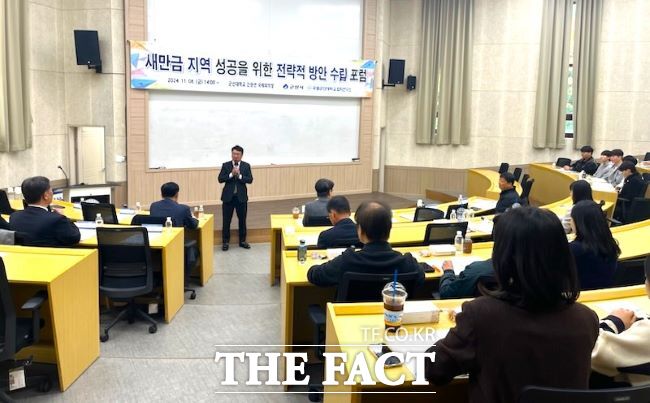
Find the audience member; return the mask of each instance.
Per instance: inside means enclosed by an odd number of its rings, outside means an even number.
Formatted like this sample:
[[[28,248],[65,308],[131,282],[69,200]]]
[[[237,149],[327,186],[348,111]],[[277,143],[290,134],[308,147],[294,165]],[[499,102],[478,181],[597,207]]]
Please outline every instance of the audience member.
[[[350,217],[351,214],[349,202],[344,196],[334,196],[328,201],[327,206],[329,217],[333,227],[320,233],[318,239],[317,248],[321,249],[346,246],[353,246],[359,244],[356,225]]]
[[[646,317],[636,318],[635,313],[629,309],[619,308],[612,312],[600,322],[600,334],[592,353],[592,369],[597,373],[613,378],[614,381],[637,386],[650,383],[650,348],[648,348],[648,340],[650,340],[650,320]],[[645,265],[646,282],[645,283],[646,292],[650,297],[650,265]]]
[[[306,204],[302,224],[305,226],[313,225],[310,221],[314,221],[319,225],[323,225],[322,222],[327,222],[328,213],[327,208],[327,204],[330,198],[334,186],[334,182],[328,179],[322,178],[315,182],[315,188],[317,195],[317,199]]]
[[[622,163],[618,169],[624,179],[621,187],[614,214],[614,218],[620,221],[625,221],[624,213],[631,207],[632,200],[637,197],[644,197],[644,192],[646,184],[642,177],[638,172],[635,165],[631,162],[627,161]]]
[[[502,213],[511,208],[514,203],[519,203],[519,196],[516,190],[514,185],[515,179],[513,174],[509,172],[505,172],[500,175],[499,182],[499,187],[501,191],[499,198],[496,205],[495,212],[498,213]]]
[[[570,243],[570,248],[575,260],[579,282],[582,290],[604,288],[612,286],[617,265],[617,261],[621,251],[609,228],[605,215],[600,205],[590,200],[583,200],[574,205],[571,211],[571,226],[576,236],[574,241]]]
[[[613,187],[620,183],[623,179],[622,173],[618,170],[622,163],[622,159],[624,154],[622,150],[618,149],[614,149],[610,158],[612,164],[609,171],[603,174],[603,178],[607,180]]]
[[[598,160],[599,165],[596,171],[593,175],[595,177],[602,178],[606,172],[610,170],[612,164],[610,160],[612,153],[610,150],[603,150]]]
[[[593,201],[592,190],[591,185],[587,181],[583,180],[578,180],[570,184],[570,195],[572,199],[572,205],[568,207],[565,215],[562,219],[562,223],[566,233],[572,233],[573,231],[571,224],[571,210],[574,205],[581,201],[586,200]]]
[[[586,145],[580,149],[581,153],[581,158],[570,165],[564,166],[564,170],[571,170],[577,172],[581,172],[583,171],[589,175],[593,175],[596,171],[598,167],[593,157],[593,147]]]
[[[150,212],[151,216],[162,217],[171,217],[173,226],[178,227],[184,227],[188,229],[197,229],[199,221],[193,217],[190,207],[186,205],[178,203],[179,185],[173,182],[169,182],[161,185],[161,192],[162,200],[152,203],[150,207]]]
[[[49,206],[53,199],[53,194],[48,177],[37,176],[25,179],[20,187],[27,205],[24,210],[16,211],[10,215],[10,226],[12,230],[23,233],[24,237],[24,244],[30,246],[67,246],[77,244],[80,240],[80,231],[74,223],[56,210],[51,212]]]
[[[448,383],[457,375],[469,373],[469,401],[475,403],[516,402],[522,389],[528,385],[536,385],[561,388],[587,389],[591,364],[591,352],[598,336],[598,319],[594,312],[576,301],[579,294],[579,287],[574,263],[562,225],[556,215],[551,212],[532,207],[510,209],[501,216],[494,232],[494,244],[492,260],[498,285],[497,289],[462,305],[462,311],[456,315],[456,326],[441,340],[427,351],[436,353],[434,361],[426,361],[425,368],[427,380],[439,385]]]
[[[324,287],[335,286],[339,284],[345,272],[393,274],[396,269],[399,274],[417,272],[420,276],[420,281],[424,281],[424,271],[430,267],[424,263],[418,263],[410,253],[403,254],[393,250],[388,242],[392,225],[392,213],[390,207],[379,201],[368,201],[361,204],[355,214],[359,239],[364,245],[362,249],[358,251],[348,249],[339,256],[328,262],[312,266],[307,273],[308,280],[313,284]]]

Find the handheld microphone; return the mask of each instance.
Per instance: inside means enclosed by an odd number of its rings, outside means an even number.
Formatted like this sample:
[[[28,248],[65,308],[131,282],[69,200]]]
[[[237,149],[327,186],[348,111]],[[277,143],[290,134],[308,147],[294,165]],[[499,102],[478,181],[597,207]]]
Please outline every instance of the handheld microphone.
[[[56,167],[61,170],[63,173],[65,177],[66,181],[66,186],[68,186],[70,185],[68,176],[66,172],[62,167],[63,166],[59,165]]]

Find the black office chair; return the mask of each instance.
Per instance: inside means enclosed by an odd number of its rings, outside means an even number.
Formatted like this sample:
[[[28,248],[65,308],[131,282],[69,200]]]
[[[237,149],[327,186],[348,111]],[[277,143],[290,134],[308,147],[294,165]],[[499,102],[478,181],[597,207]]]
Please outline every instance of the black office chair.
[[[637,403],[645,403],[650,402],[650,385],[645,386],[624,388],[583,390],[579,389],[564,389],[544,387],[531,386],[524,388],[519,398],[519,403],[546,403],[550,402],[557,403],[610,403],[614,402]]]
[[[47,299],[47,294],[44,290],[39,291],[21,306],[21,310],[31,312],[30,318],[16,316],[16,310],[9,285],[4,262],[0,256],[0,369],[0,401],[7,402],[13,401],[4,390],[8,385],[8,369],[22,366],[26,368],[32,365],[32,357],[25,360],[15,360],[16,354],[24,348],[39,343],[40,331],[45,322],[40,318],[40,308]],[[26,369],[26,387],[37,387],[40,392],[48,392],[53,384],[49,376],[32,376]]]
[[[520,186],[521,186],[528,181],[530,177],[529,174],[523,174],[521,181],[519,181]]]
[[[642,176],[643,180],[647,182],[650,182],[650,173],[643,173]]]
[[[445,214],[444,218],[446,219],[450,219],[451,212],[455,210],[456,210],[457,214],[458,212],[457,210],[461,208],[466,209],[468,209],[468,204],[466,203],[462,203],[464,204],[459,204],[449,205]]]
[[[415,211],[414,218],[414,222],[432,221],[438,219],[444,218],[445,214],[443,211],[437,209],[424,207],[417,207]]]
[[[100,294],[114,301],[127,302],[126,308],[122,310],[104,330],[99,339],[104,342],[109,339],[108,331],[117,323],[126,317],[130,324],[134,322],[136,316],[150,323],[149,333],[154,333],[158,330],[156,321],[136,306],[134,298],[150,294],[154,287],[152,262],[147,229],[139,227],[117,227],[113,228],[100,227],[96,228],[99,254],[99,284]]]
[[[529,196],[533,185],[535,181],[534,179],[528,179],[522,186],[522,192],[519,199],[520,199],[520,204],[523,206],[529,205]]]
[[[0,214],[4,214],[9,215],[16,211],[11,207],[10,202],[8,198],[8,196],[5,190],[0,189]]]
[[[440,223],[432,223],[427,225],[425,231],[423,245],[437,244],[453,244],[457,231],[461,231],[464,238],[467,232],[468,224],[467,220],[462,222]]]
[[[306,227],[319,226],[332,226],[332,224],[328,216],[307,216],[307,218],[303,225]]]
[[[559,157],[561,158],[558,158],[555,164],[555,166],[559,167],[563,167],[569,165],[571,165],[571,159],[567,158]]]
[[[612,287],[618,287],[645,284],[645,266],[650,259],[642,258],[644,259],[636,259],[621,261],[618,262],[614,276]]]
[[[502,173],[508,172],[509,168],[509,163],[504,162],[502,163],[501,163],[499,168],[498,171],[499,174],[504,174]]]
[[[645,156],[644,157],[643,161],[650,161],[650,152],[646,152]]]
[[[196,290],[192,288],[188,287],[190,276],[192,271],[196,266],[198,262],[199,252],[198,244],[196,240],[186,239],[184,241],[184,272],[185,276],[184,281],[185,283],[184,292],[190,292],[190,299],[194,300],[196,297]],[[164,225],[167,217],[161,217],[142,214],[137,214],[132,218],[131,225]],[[172,224],[176,226],[174,220],[172,220]]]
[[[382,296],[381,292],[387,283],[394,281],[394,274],[367,273],[345,272],[337,288],[336,302],[365,302],[382,301]],[[314,326],[314,334],[313,345],[315,349],[316,357],[322,360],[325,349],[325,335],[326,313],[324,308],[319,305],[313,304],[308,307],[309,316]],[[409,295],[414,295],[418,287],[419,272],[397,274],[397,281],[404,286]],[[311,381],[308,386],[310,401],[320,401],[322,390],[322,380],[312,376]]]
[[[515,167],[513,171],[513,175],[516,181],[519,181],[523,172],[522,168],[519,167]]]
[[[94,203],[80,202],[81,206],[83,218],[84,221],[95,221],[97,214],[100,214],[103,219],[104,224],[119,224],[116,212],[115,205],[108,203]]]

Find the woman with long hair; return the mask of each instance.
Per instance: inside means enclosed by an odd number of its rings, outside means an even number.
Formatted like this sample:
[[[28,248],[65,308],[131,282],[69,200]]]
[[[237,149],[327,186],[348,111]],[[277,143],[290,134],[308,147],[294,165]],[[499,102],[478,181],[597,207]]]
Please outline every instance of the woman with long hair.
[[[613,237],[601,206],[592,201],[585,200],[577,203],[571,210],[571,225],[576,236],[575,240],[570,243],[570,248],[575,260],[579,282],[582,290],[610,287],[613,283],[618,257],[621,251],[616,241]]]
[[[576,301],[580,292],[573,259],[564,230],[558,217],[551,212],[532,207],[510,209],[502,215],[494,231],[494,242],[492,261],[498,285],[495,290],[462,305],[462,311],[456,315],[456,326],[441,340],[427,351],[436,353],[434,361],[425,363],[426,378],[436,384],[446,384],[459,374],[469,374],[469,401],[475,403],[517,402],[522,389],[528,385],[581,389],[588,388],[591,352],[598,335],[598,318],[594,312]]]
[[[587,181],[583,180],[579,180],[571,183],[569,188],[572,201],[572,206],[569,207],[565,215],[562,219],[562,224],[564,228],[566,233],[572,233],[572,228],[570,223],[571,219],[571,210],[573,206],[579,202],[584,200],[588,200],[593,201],[592,190],[591,185]]]

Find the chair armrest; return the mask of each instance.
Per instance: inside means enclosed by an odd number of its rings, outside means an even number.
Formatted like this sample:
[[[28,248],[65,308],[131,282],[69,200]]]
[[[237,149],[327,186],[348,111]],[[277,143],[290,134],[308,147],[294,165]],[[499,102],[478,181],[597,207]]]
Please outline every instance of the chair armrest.
[[[617,202],[630,202],[630,200],[625,198],[619,198],[621,197],[617,198]]]
[[[623,223],[617,220],[612,218],[607,218],[606,216],[607,221],[614,226],[618,226],[623,224]]]
[[[29,310],[33,311],[38,310],[47,299],[47,292],[43,290],[38,292],[32,297],[28,300],[22,305],[21,309],[25,310]]]
[[[39,342],[40,336],[41,319],[40,318],[40,309],[42,305],[47,299],[48,296],[46,291],[43,290],[38,292],[32,297],[28,300],[22,305],[21,309],[26,310],[32,311],[32,343],[35,344]]]

